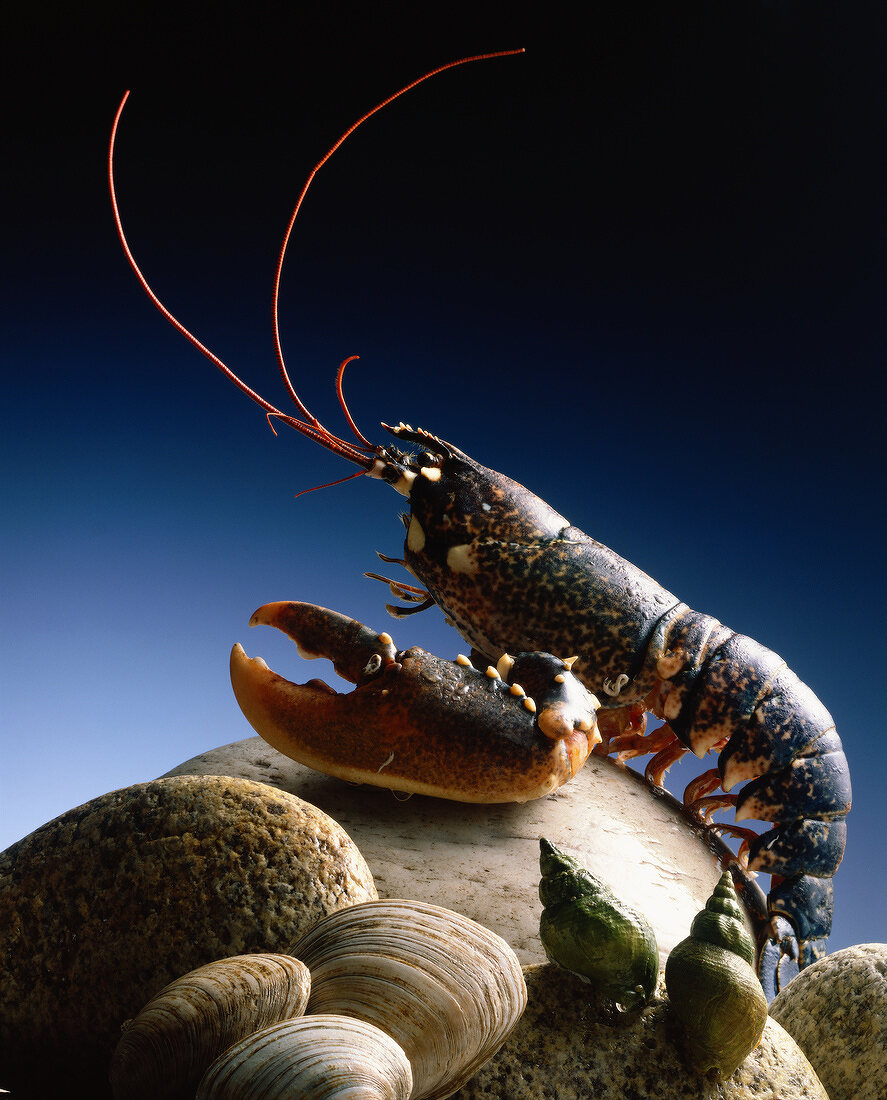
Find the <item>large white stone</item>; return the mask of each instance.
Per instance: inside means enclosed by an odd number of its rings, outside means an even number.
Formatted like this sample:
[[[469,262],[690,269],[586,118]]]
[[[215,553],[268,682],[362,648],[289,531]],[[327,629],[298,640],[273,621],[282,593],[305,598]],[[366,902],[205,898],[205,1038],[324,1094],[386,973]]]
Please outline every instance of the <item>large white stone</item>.
[[[459,911],[499,933],[514,949],[523,963],[546,961],[538,936],[539,837],[544,836],[584,864],[626,902],[643,912],[654,926],[662,957],[688,933],[694,915],[704,906],[720,875],[718,859],[729,851],[713,833],[689,822],[678,802],[668,794],[654,792],[638,774],[599,757],[591,757],[577,776],[552,796],[521,804],[482,805],[457,803],[419,795],[404,798],[382,788],[355,786],[315,772],[281,755],[256,736],[206,752],[174,768],[168,775],[221,774],[267,782],[314,804],[339,822],[357,845],[371,869],[380,897],[415,898]]]

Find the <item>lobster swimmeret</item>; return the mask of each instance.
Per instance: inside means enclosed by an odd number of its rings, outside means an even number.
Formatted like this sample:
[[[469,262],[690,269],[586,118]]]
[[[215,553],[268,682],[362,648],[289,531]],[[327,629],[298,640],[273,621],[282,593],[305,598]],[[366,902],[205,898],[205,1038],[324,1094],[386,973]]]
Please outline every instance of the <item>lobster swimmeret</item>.
[[[313,655],[330,655],[343,675],[358,684],[343,725],[338,760],[330,762],[321,750],[298,743],[310,712],[328,715],[331,689],[318,684],[292,685],[234,647],[231,676],[242,708],[266,739],[313,766],[365,782],[470,801],[536,798],[570,779],[600,737],[597,751],[630,756],[656,751],[646,775],[660,785],[666,769],[688,749],[699,755],[720,749],[718,767],[689,784],[684,799],[709,824],[713,810],[734,804],[737,818],[772,823],[764,834],[719,823],[713,827],[740,837],[748,868],[774,875],[760,947],[762,981],[771,991],[781,983],[780,961],[798,951],[801,967],[823,954],[831,923],[833,877],[843,854],[851,793],[847,763],[833,721],[811,690],[770,650],[690,608],[636,567],[579,530],[524,486],[479,464],[451,444],[403,424],[387,429],[397,440],[424,448],[417,456],[395,445],[374,446],[357,431],[341,395],[342,364],[338,380],[339,398],[359,443],[345,441],[325,429],[302,404],[286,373],[275,326],[279,368],[302,419],[286,414],[249,388],[161,305],[131,256],[120,222],[113,182],[113,149],[122,103],[112,131],[109,171],[112,201],[121,243],[142,286],[169,320],[272,417],[291,426],[359,466],[359,473],[388,482],[409,500],[404,565],[423,587],[389,582],[413,607],[388,609],[400,616],[436,604],[489,668],[476,674],[467,658],[460,658],[461,672],[443,671],[446,663],[415,650],[397,652],[391,640],[343,617],[305,604],[268,604],[253,619],[283,628]],[[404,734],[385,759],[355,760],[374,724],[390,727],[395,714]],[[419,81],[414,81],[359,119],[319,162],[299,196],[296,213],[317,170],[360,123]],[[490,775],[490,753],[495,753],[503,779],[494,789],[479,774]],[[666,722],[650,736],[643,736],[647,710]],[[295,211],[281,251],[274,291],[276,304],[280,270]],[[438,731],[438,742],[413,735],[430,727]],[[518,654],[519,683],[505,651]],[[361,735],[348,739],[345,729],[358,723]],[[419,78],[471,60],[467,57]]]

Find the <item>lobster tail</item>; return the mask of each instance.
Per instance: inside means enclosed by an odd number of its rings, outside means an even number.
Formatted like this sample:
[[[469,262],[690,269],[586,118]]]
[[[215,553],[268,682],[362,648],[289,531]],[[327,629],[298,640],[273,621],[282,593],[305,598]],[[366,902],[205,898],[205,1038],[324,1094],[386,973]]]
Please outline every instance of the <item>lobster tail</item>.
[[[719,765],[725,790],[754,768],[763,754],[769,757],[770,767],[740,790],[736,803],[736,820],[752,819],[773,822],[773,827],[749,841],[749,868],[778,876],[767,900],[772,923],[779,916],[789,920],[798,940],[798,963],[802,968],[823,955],[831,926],[833,895],[831,880],[841,862],[846,842],[846,816],[851,807],[852,793],[847,761],[838,735],[825,708],[796,675],[784,667],[744,728],[738,730],[721,755]]]
[[[656,697],[656,712],[667,720],[676,737],[700,757],[723,741],[716,774],[725,793],[746,780],[745,786],[734,796],[736,820],[756,820],[771,823],[770,830],[747,836],[748,868],[776,876],[768,903],[770,936],[786,938],[777,918],[788,921],[798,942],[799,965],[805,965],[823,953],[831,924],[832,900],[831,878],[840,864],[846,840],[846,817],[851,805],[851,788],[847,761],[831,716],[815,695],[776,654],[757,643],[682,605],[660,629],[647,656],[662,678]],[[779,958],[763,965],[778,974]]]
[[[768,900],[771,913],[775,916],[781,916],[791,921],[802,941],[811,943],[826,938],[830,930],[833,901],[833,886],[831,878],[822,878],[809,875],[797,875],[786,879],[775,876]]]
[[[796,969],[803,969],[827,954],[827,940],[831,927],[833,907],[833,886],[831,878],[822,878],[804,874],[797,874],[789,878],[774,877],[768,900],[770,919],[770,936],[761,946],[757,965],[759,977],[764,988],[771,996],[787,985],[794,975]]]

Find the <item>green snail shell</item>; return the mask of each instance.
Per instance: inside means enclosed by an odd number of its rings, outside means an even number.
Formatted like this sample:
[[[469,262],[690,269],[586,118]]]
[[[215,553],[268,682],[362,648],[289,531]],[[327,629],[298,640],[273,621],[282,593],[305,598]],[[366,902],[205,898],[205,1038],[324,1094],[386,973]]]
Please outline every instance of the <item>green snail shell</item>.
[[[693,921],[690,935],[672,950],[666,964],[665,979],[671,1012],[681,1029],[684,1052],[688,1065],[700,1074],[714,1073],[721,1078],[729,1077],[759,1043],[768,1014],[768,1006],[759,981],[750,964],[754,957],[754,947],[745,927],[729,872],[724,872],[705,908]]]
[[[542,877],[538,893],[544,907],[540,921],[540,938],[549,960],[579,975],[627,1010],[639,1009],[648,1003],[655,989],[659,966],[658,948],[653,930],[643,915],[621,901],[600,881],[573,859],[543,838],[540,842],[540,866]]]

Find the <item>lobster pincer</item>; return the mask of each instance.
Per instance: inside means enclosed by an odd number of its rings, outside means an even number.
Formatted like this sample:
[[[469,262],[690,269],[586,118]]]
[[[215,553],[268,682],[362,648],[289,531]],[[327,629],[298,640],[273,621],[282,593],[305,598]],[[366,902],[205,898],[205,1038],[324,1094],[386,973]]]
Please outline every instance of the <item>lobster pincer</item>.
[[[308,603],[280,602],[263,606],[252,616],[251,625],[273,625],[294,640],[304,658],[328,657],[341,677],[357,685],[352,692],[338,693],[320,680],[296,685],[271,670],[261,658],[249,658],[238,643],[231,652],[231,680],[237,700],[248,721],[265,740],[286,755],[314,769],[351,781],[467,802],[521,802],[547,795],[574,777],[599,739],[595,716],[599,701],[571,674],[571,662],[543,653],[503,655],[496,667],[476,670],[465,656],[448,661],[416,647],[399,651],[387,633],[377,633],[349,617]]]

